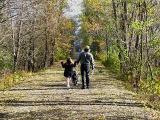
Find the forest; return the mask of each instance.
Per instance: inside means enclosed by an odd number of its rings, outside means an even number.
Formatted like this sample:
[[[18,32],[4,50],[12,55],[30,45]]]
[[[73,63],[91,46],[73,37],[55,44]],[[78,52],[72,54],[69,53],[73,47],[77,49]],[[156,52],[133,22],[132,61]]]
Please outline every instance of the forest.
[[[0,15],[1,20],[0,29],[0,57],[0,68],[2,72],[14,72],[18,70],[32,71],[33,72],[46,67],[52,66],[55,60],[66,58],[65,54],[68,54],[70,47],[70,43],[73,38],[72,34],[74,29],[74,22],[68,19],[63,16],[63,9],[66,3],[64,0],[32,0],[34,1],[28,0],[1,0],[0,6],[1,17]]]
[[[151,94],[160,95],[160,0],[83,0],[84,5],[83,14],[79,16],[81,21],[81,28],[78,35],[75,35],[75,29],[76,25],[75,21],[64,16],[63,11],[66,6],[67,0],[0,0],[0,78],[3,78],[8,75],[21,71],[32,72],[36,72],[42,69],[52,66],[57,61],[65,59],[69,56],[75,40],[75,38],[82,39],[81,48],[87,45],[91,45],[91,51],[96,59],[102,62],[106,67],[119,76],[120,79],[130,83],[132,87],[146,92]]]
[[[84,39],[83,44],[90,44],[92,48],[94,55],[100,60],[108,67],[113,70],[113,72],[119,74],[121,79],[127,80],[134,88],[138,88],[145,89],[145,92],[150,92],[153,94],[160,94],[160,83],[159,79],[160,73],[160,18],[159,20],[160,12],[160,5],[158,0],[84,0],[84,7],[85,5],[84,13],[82,17],[82,28],[80,36]]]

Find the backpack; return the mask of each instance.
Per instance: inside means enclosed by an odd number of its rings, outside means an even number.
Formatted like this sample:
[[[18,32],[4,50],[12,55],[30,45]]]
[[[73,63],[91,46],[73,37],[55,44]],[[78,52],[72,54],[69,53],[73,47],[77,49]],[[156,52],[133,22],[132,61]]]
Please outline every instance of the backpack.
[[[87,55],[89,54],[84,52],[84,60],[82,64],[84,64],[88,63]]]

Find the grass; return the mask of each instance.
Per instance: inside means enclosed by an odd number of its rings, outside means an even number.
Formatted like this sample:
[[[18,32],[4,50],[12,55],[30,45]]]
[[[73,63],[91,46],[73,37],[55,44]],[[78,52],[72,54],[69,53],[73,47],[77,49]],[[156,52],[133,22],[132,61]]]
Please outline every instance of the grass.
[[[5,90],[10,88],[20,83],[24,80],[29,76],[33,74],[32,73],[28,73],[24,71],[18,71],[20,72],[16,72],[12,74],[10,74],[8,75],[3,78],[2,79],[0,82],[0,90]]]
[[[141,84],[139,88],[135,90],[129,81],[125,81],[125,84],[124,82],[126,89],[127,89],[131,91],[135,92],[138,94],[136,95],[140,100],[144,101],[145,105],[148,107],[152,108],[156,110],[160,110],[160,96],[159,92],[155,92],[154,88],[149,87],[148,83],[144,83],[144,80],[143,83],[139,83]]]
[[[102,63],[106,68],[107,69],[112,73],[115,74],[116,78],[123,81],[126,88],[127,89],[137,93],[137,97],[143,101],[145,101],[146,106],[147,106],[154,109],[159,110],[160,110],[160,80],[156,80],[151,82],[151,81],[144,80],[140,82],[140,87],[139,85],[138,91],[134,89],[130,82],[128,80],[124,80],[126,79],[124,78],[119,77],[121,76],[118,71],[118,69],[115,69],[115,67],[111,65],[110,61],[109,63],[107,62],[102,62]]]
[[[0,80],[0,90],[4,90],[3,91],[8,89],[18,84],[19,84],[29,77],[31,76],[40,74],[48,70],[52,69],[53,66],[50,67],[41,69],[42,70],[36,71],[36,73],[29,72],[23,71],[18,71],[12,74],[9,74],[5,76],[1,79]],[[57,63],[55,64],[57,68],[56,70],[61,70],[61,68],[60,63]]]
[[[138,92],[140,97],[145,100],[146,100],[146,104],[155,109],[156,109],[160,110],[160,81],[158,80],[144,80],[140,82],[140,85],[139,92]]]

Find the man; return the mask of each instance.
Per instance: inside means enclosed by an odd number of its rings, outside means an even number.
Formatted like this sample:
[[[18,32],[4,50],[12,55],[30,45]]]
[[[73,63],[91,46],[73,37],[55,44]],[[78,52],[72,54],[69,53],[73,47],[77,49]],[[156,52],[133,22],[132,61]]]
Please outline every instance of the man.
[[[84,52],[80,53],[79,58],[78,56],[77,65],[80,61],[81,65],[81,69],[80,67],[81,71],[82,81],[82,89],[85,89],[84,79],[86,78],[86,88],[89,89],[90,78],[89,75],[90,71],[90,67],[91,67],[93,71],[94,67],[94,61],[93,56],[90,52],[90,47],[88,46],[86,46],[84,50]]]

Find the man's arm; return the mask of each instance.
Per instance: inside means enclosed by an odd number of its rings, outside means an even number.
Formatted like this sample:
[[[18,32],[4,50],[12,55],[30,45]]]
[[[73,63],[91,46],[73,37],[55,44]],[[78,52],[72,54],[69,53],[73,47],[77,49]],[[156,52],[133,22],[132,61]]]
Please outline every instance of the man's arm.
[[[92,70],[96,67],[95,66],[93,55],[91,53],[91,62],[90,60],[91,64]]]

